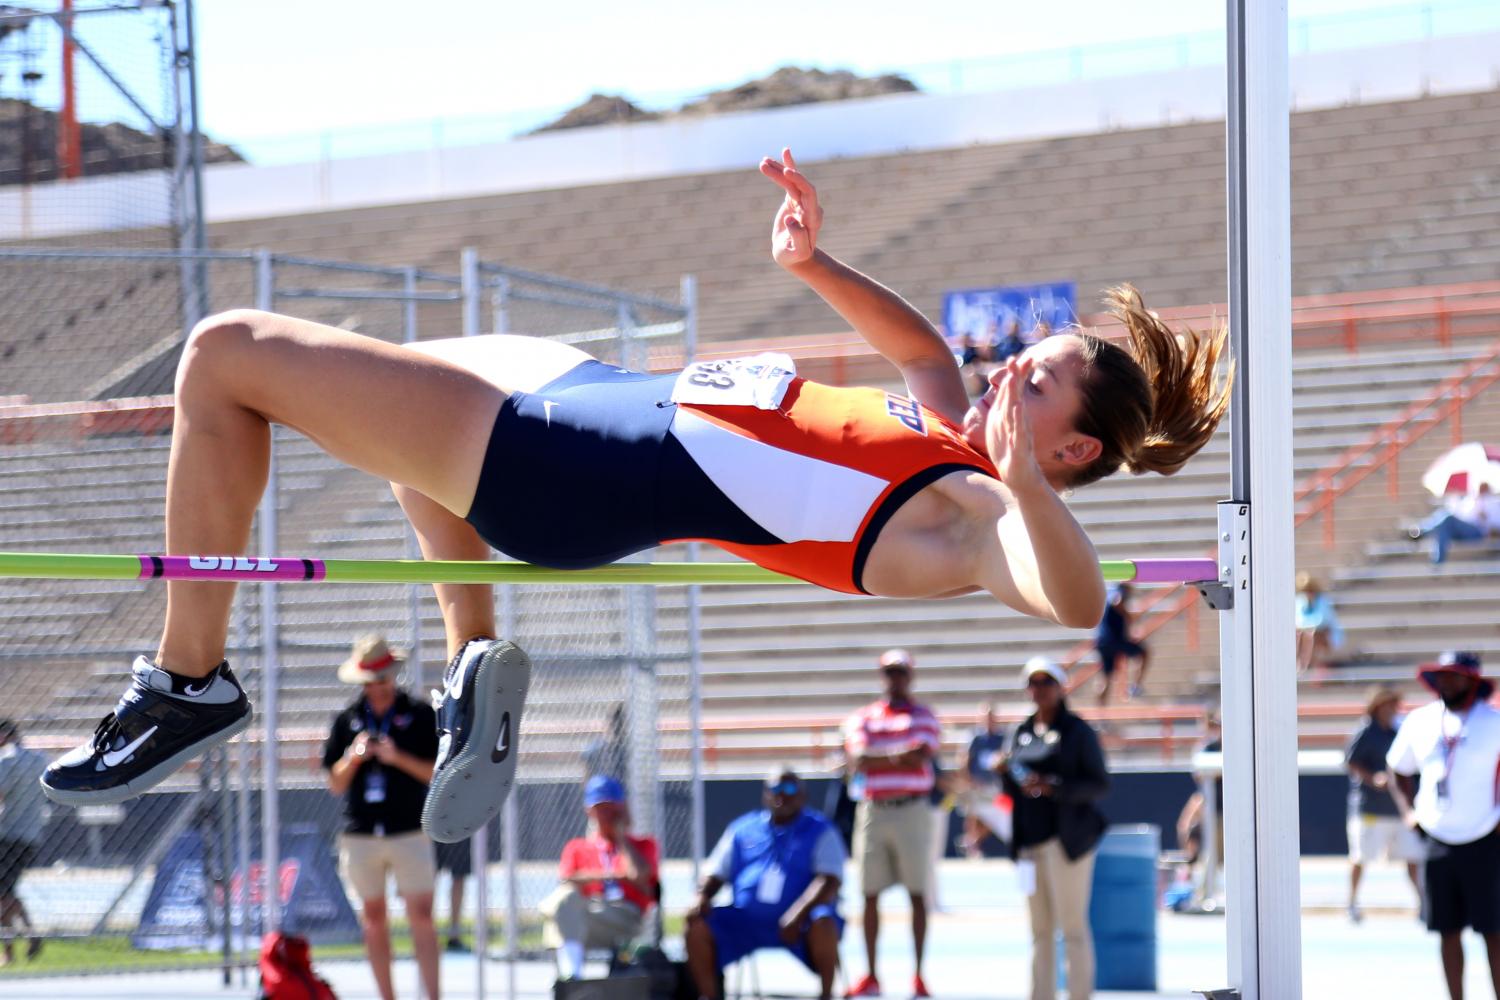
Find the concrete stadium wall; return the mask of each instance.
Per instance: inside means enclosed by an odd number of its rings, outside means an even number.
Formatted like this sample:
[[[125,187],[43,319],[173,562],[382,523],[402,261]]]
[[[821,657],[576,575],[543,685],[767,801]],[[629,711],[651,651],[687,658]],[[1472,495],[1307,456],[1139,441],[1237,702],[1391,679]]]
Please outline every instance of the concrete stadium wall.
[[[1221,68],[1199,67],[1031,88],[959,95],[908,94],[699,118],[578,129],[480,145],[286,165],[218,164],[205,169],[205,211],[209,222],[696,174],[744,167],[789,144],[808,162],[1024,140],[1223,119],[1225,94]],[[1500,33],[1486,33],[1295,56],[1291,66],[1293,108],[1303,110],[1489,89],[1500,82]],[[165,183],[160,171],[0,189],[0,240],[29,240],[166,223],[118,211],[117,204],[144,204],[138,188]],[[78,198],[79,183],[90,186],[89,199]]]

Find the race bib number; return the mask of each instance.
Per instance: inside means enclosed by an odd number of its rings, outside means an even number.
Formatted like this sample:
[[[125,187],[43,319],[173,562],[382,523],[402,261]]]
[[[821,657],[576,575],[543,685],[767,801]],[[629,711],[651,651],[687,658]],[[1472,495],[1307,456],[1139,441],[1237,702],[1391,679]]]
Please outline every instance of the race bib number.
[[[779,407],[787,389],[796,373],[794,362],[785,353],[767,352],[749,358],[696,362],[682,371],[674,384],[671,400],[676,403],[707,405],[751,406],[761,409],[775,409]]]
[[[784,874],[778,865],[772,864],[764,870],[757,885],[757,901],[763,904],[774,905],[780,903],[785,881]]]

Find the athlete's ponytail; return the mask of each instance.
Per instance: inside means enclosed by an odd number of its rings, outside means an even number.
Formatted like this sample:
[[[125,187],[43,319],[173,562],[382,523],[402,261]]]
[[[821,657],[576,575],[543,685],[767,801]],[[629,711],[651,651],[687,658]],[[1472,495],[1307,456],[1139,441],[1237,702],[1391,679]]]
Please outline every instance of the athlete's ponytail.
[[[1127,284],[1106,290],[1105,299],[1111,313],[1123,323],[1128,337],[1124,347],[1088,333],[1078,334],[1084,345],[1084,371],[1080,385],[1082,402],[1075,429],[1101,441],[1102,454],[1070,479],[1069,486],[1083,486],[1125,468],[1133,473],[1154,472],[1172,475],[1210,440],[1229,404],[1233,369],[1232,363],[1221,382],[1217,376],[1218,363],[1227,343],[1227,327],[1220,326],[1204,336],[1188,328],[1177,334],[1146,308],[1136,288]]]

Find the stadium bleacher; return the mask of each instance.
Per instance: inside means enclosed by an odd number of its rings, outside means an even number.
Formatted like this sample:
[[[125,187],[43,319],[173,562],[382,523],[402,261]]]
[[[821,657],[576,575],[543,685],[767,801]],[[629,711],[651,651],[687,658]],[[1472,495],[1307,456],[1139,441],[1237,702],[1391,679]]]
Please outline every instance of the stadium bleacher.
[[[995,697],[1010,711],[1019,711],[1024,698],[1012,683],[1015,667],[1031,654],[1060,655],[1081,637],[973,598],[939,602],[869,600],[804,588],[703,588],[702,644],[706,719],[725,726],[762,718],[821,718],[853,708],[871,692],[870,662],[881,647],[900,644],[919,650],[921,693],[949,718],[967,718],[979,700]],[[1368,549],[1369,560],[1332,574],[1351,642],[1362,664],[1386,663],[1385,676],[1411,679],[1405,664],[1431,652],[1434,628],[1480,650],[1494,648],[1488,595],[1500,566],[1462,551],[1445,570],[1440,614],[1423,553],[1393,540],[1398,519],[1377,476],[1340,508],[1340,531]],[[83,449],[52,446],[9,449],[0,465],[0,493],[9,505],[4,540],[8,547],[84,551],[99,547],[150,549],[159,537],[165,436],[106,440]],[[35,719],[67,731],[88,727],[113,699],[123,656],[151,644],[163,594],[156,588],[50,587],[70,596],[55,603],[37,598],[34,587],[15,581],[0,588],[6,614],[26,625],[33,673],[48,678],[51,699],[37,702]],[[1451,347],[1419,346],[1397,351],[1299,353],[1295,365],[1296,468],[1300,477],[1315,472],[1387,420],[1391,412],[1488,348],[1466,340]],[[1171,478],[1115,476],[1080,492],[1070,500],[1104,558],[1201,554],[1213,534],[1214,506],[1227,486],[1227,439],[1222,434],[1179,475]],[[281,531],[287,549],[348,558],[387,556],[404,550],[405,525],[384,483],[321,460],[312,444],[290,435],[280,453]],[[300,644],[284,656],[284,722],[314,730],[347,695],[327,668],[351,634],[404,621],[407,601],[400,587],[286,588],[282,620]],[[1196,650],[1185,619],[1152,637],[1156,658],[1148,703],[1200,703],[1214,698],[1216,647],[1211,616],[1204,615]],[[1354,672],[1346,682],[1337,671],[1308,684],[1309,699],[1323,704],[1358,701]],[[1481,399],[1470,408],[1465,424],[1475,435],[1500,431],[1500,400]],[[682,642],[681,596],[668,589],[660,597],[665,614],[662,643]],[[1147,753],[1161,725],[1148,714],[1116,726],[1122,740],[1140,738]],[[75,648],[101,642],[117,654],[61,661],[41,653],[49,643]],[[1307,565],[1328,564],[1317,532],[1303,531],[1301,550]],[[429,608],[423,625],[429,659],[439,659],[440,623]],[[1413,469],[1447,445],[1445,434],[1414,446]],[[553,617],[549,627],[582,632],[583,626]],[[65,511],[46,501],[61,490],[71,498]],[[583,622],[590,594],[572,596]],[[1183,722],[1173,736],[1180,750],[1191,727]],[[738,763],[757,757],[739,741]],[[737,755],[725,749],[719,758],[732,767]],[[762,750],[778,733],[762,733]],[[1421,504],[1408,495],[1407,513]]]
[[[808,166],[829,212],[823,242],[852,263],[892,283],[929,315],[936,315],[944,290],[1054,280],[1076,280],[1082,306],[1095,290],[1127,279],[1138,283],[1154,307],[1224,302],[1223,124],[1207,122],[1157,128],[1111,131],[1046,140],[831,161]],[[628,288],[673,289],[684,271],[698,275],[703,342],[820,333],[832,328],[826,307],[769,263],[765,235],[777,192],[747,168],[723,173],[213,224],[208,235],[216,248],[258,247],[377,263],[449,268],[458,246],[475,246],[486,259]],[[1500,237],[1493,223],[1500,200],[1500,171],[1492,152],[1500,127],[1500,90],[1303,112],[1292,115],[1294,295],[1492,279],[1500,262]],[[668,212],[673,226],[652,225]]]
[[[1222,125],[1204,123],[810,164],[831,215],[825,243],[936,314],[943,290],[1006,281],[1073,279],[1083,292],[1133,279],[1154,306],[1206,306],[1224,299]],[[682,272],[698,274],[702,338],[712,351],[783,336],[809,344],[838,327],[828,310],[766,260],[765,232],[775,193],[747,171],[213,224],[212,244],[452,271],[458,247],[475,246],[485,258],[636,289],[674,289]],[[1500,89],[1301,113],[1293,116],[1294,290],[1302,294],[1405,288],[1493,278],[1500,261],[1500,171],[1491,155],[1500,132]],[[933,603],[872,601],[801,589],[708,588],[704,592],[705,703],[709,725],[836,715],[869,697],[872,655],[885,645],[911,645],[921,657],[920,692],[955,720],[992,694],[1019,710],[1011,669],[1033,653],[1062,654],[1081,637],[970,599]],[[1406,449],[1400,497],[1392,501],[1379,474],[1339,502],[1337,546],[1325,550],[1314,521],[1298,535],[1298,560],[1331,580],[1357,664],[1305,682],[1307,704],[1348,707],[1371,677],[1410,678],[1410,664],[1443,643],[1500,653],[1490,609],[1499,567],[1493,548],[1462,549],[1440,574],[1440,596],[1423,553],[1397,540],[1392,526],[1423,508],[1415,474],[1448,443],[1443,430]],[[166,437],[156,435],[0,445],[0,548],[147,550],[159,543]],[[151,645],[163,594],[128,586],[0,584],[0,621],[10,623],[5,657],[45,692],[27,721],[69,738],[91,725],[115,697],[124,652]],[[1476,330],[1449,345],[1425,339],[1370,348],[1302,350],[1295,356],[1296,475],[1312,475],[1489,346]],[[0,333],[10,391],[45,384],[54,399],[83,398],[174,335],[175,305],[132,313],[127,337],[117,323],[121,302],[90,297],[92,271],[80,269],[5,305],[47,318],[47,338],[19,325]],[[1177,477],[1111,478],[1070,498],[1104,558],[1205,553],[1226,483],[1227,435],[1221,435]],[[388,556],[403,551],[405,533],[385,485],[320,461],[305,442],[282,451],[284,547],[334,556]],[[351,633],[405,619],[405,597],[395,588],[288,593],[285,613],[314,640],[285,656],[288,726],[320,726],[345,695],[326,670]],[[1213,700],[1214,623],[1207,613],[1182,617],[1152,638],[1156,656],[1147,706]],[[831,358],[812,349],[814,365],[858,381],[889,381],[892,372],[867,356]],[[1490,392],[1464,411],[1466,438],[1500,440],[1500,404]],[[348,306],[296,302],[303,315],[359,328]],[[242,304],[250,284],[241,276],[221,283],[214,305]],[[684,628],[680,594],[662,593],[673,643]],[[1120,724],[1123,740],[1161,730],[1149,717]],[[437,656],[439,625],[430,612],[423,625],[426,656]],[[1348,717],[1303,728],[1312,741]],[[79,346],[58,364],[57,337]],[[673,227],[644,224],[670,211]],[[424,336],[452,331],[428,322]],[[764,734],[760,751],[782,747]]]

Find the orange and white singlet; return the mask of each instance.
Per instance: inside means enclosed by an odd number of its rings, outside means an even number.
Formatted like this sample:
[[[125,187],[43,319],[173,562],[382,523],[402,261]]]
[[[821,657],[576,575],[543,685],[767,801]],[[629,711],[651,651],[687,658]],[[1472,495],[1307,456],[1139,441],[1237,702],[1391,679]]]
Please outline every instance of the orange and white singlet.
[[[662,542],[705,540],[761,566],[837,591],[863,594],[863,567],[880,529],[903,503],[938,478],[964,469],[999,478],[990,460],[965,443],[957,426],[906,397],[870,388],[836,388],[797,378],[783,355],[764,355],[735,361],[699,363],[676,375],[649,376],[588,361],[534,393],[512,393],[498,416],[469,520],[492,546],[526,562],[570,568],[598,565]]]

